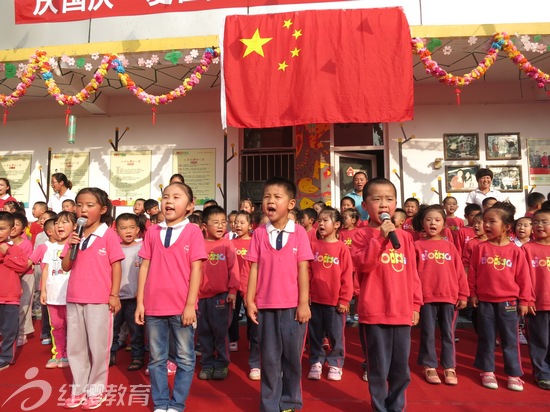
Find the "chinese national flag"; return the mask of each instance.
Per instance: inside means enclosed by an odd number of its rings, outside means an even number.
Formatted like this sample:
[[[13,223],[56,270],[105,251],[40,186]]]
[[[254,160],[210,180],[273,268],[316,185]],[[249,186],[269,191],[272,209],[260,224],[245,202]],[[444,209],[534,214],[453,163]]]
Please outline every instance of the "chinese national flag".
[[[399,8],[346,10],[315,10],[275,14],[226,17],[223,34],[222,67],[223,84],[221,101],[223,126],[259,128],[315,123],[369,123],[406,121],[413,118],[413,87],[412,58],[409,27],[403,11]]]

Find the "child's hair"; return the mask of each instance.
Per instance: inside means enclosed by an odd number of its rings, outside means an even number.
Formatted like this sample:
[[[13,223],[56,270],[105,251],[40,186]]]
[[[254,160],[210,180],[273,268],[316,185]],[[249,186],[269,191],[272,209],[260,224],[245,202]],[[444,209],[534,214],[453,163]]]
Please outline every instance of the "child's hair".
[[[410,197],[405,200],[404,204],[411,202],[415,203],[418,208],[420,207],[420,203],[419,200],[413,197]]]
[[[52,174],[51,178],[56,178],[54,179],[58,182],[63,182],[65,186],[69,189],[72,189],[73,184],[72,183],[67,177],[65,174],[59,172],[57,173]]]
[[[8,188],[7,187],[6,193],[11,196],[11,186],[9,180],[7,178],[1,177],[0,180],[4,182]]]
[[[187,216],[187,217],[190,223],[196,224],[200,226],[202,222],[200,216],[197,214],[193,213]]]
[[[482,202],[482,209],[485,209],[487,205],[490,201],[496,201],[498,200],[494,197],[486,197]]]
[[[214,199],[207,199],[203,204],[205,209],[206,208],[210,206],[217,206],[218,204],[216,200]]]
[[[446,214],[444,209],[442,205],[436,204],[431,205],[421,205],[418,212],[412,219],[412,224],[415,231],[419,232],[423,232],[423,221],[425,217],[428,212],[435,211],[440,213],[445,223],[446,218]]]
[[[274,186],[281,186],[286,192],[290,199],[295,199],[297,190],[295,184],[287,179],[280,177],[274,177],[267,180],[264,184],[264,192],[267,187]]]
[[[318,217],[318,213],[312,208],[307,208],[303,210],[302,209],[301,213],[303,216],[307,216],[307,217],[316,221]],[[326,207],[325,208],[326,210]]]
[[[530,208],[536,207],[538,205],[543,203],[546,199],[544,195],[542,193],[538,192],[532,192],[528,194],[527,201],[527,206]]]
[[[231,216],[235,216],[239,213],[238,212],[237,210],[233,210],[228,214],[228,218]]]
[[[290,217],[294,216],[293,219],[296,223],[298,221],[299,217],[299,213],[300,211],[296,209],[292,209],[288,211],[288,216]]]
[[[44,222],[43,228],[45,233],[48,232],[46,231],[54,230],[54,227],[56,220],[55,218],[50,218]]]
[[[75,205],[75,201],[71,199],[65,199],[62,203],[62,205],[66,203],[72,204],[70,205],[74,207]]]
[[[395,215],[395,214],[399,213],[405,216],[406,216],[406,211],[402,208],[396,208],[394,212],[394,217]]]
[[[316,206],[315,205],[319,206],[323,209],[324,209],[328,207],[325,202],[321,201],[319,201],[315,202],[312,206]]]
[[[14,222],[17,221],[21,222],[23,229],[25,229],[28,225],[28,220],[25,214],[20,212],[14,212],[13,214]]]
[[[178,173],[171,175],[169,182],[172,183],[180,182],[181,183],[185,183],[185,180],[183,175]],[[175,179],[176,179],[174,182],[172,181]]]
[[[359,219],[359,213],[356,208],[350,208],[341,212],[342,218],[346,215],[347,215],[351,216],[349,217],[356,220],[357,222]]]
[[[45,216],[46,220],[49,219],[54,219],[57,215],[54,211],[50,210],[46,210],[48,211],[44,212],[43,216]]]
[[[476,215],[472,218],[472,223],[473,223],[479,220],[480,221],[482,222],[483,220],[483,215],[480,213]]]
[[[0,211],[0,221],[8,223],[8,224],[12,229],[14,225],[14,218],[12,214],[8,212],[2,211]],[[0,180],[5,180],[4,178],[0,178]]]
[[[379,177],[378,177],[368,181],[363,189],[363,201],[366,201],[366,197],[367,198],[369,193],[372,186],[377,185],[388,185],[392,187],[394,192],[395,196],[397,196],[397,191],[395,185],[389,180],[385,178]]]
[[[167,187],[176,185],[178,187],[182,189],[187,196],[190,203],[194,200],[194,195],[192,190],[190,186],[184,183],[178,182],[174,182],[165,187],[164,189],[165,191]],[[145,203],[144,205],[144,209],[147,210],[145,207]],[[158,201],[157,204],[158,206]]]
[[[210,217],[217,214],[221,214],[226,215],[225,211],[221,206],[215,205],[211,205],[213,206],[209,206],[204,209],[202,215],[202,219],[203,223],[207,223]]]
[[[138,221],[138,226],[140,230],[141,234],[143,234],[146,232],[147,226],[147,218],[144,213],[139,215],[134,215],[137,217]]]
[[[63,211],[59,213],[58,213],[55,218],[51,219],[52,220],[56,223],[63,218],[65,218],[70,222],[74,224],[76,224],[77,220],[77,217],[75,212]],[[45,229],[45,224],[44,227]]]
[[[550,200],[547,200],[541,204],[541,206],[540,210],[544,210],[546,211],[550,210]]]
[[[155,199],[147,199],[144,203],[144,209],[146,212],[156,206],[159,206],[159,202]]]
[[[464,209],[464,214],[467,216],[476,211],[477,211],[481,212],[482,210],[481,206],[476,203],[470,203],[472,204],[467,204]]]
[[[147,199],[141,198],[137,198],[134,202],[134,204],[139,201],[143,202],[144,204],[146,200]]]
[[[484,215],[490,211],[494,211],[496,210],[499,214],[502,221],[505,225],[510,225],[510,227],[514,227],[514,217],[516,210],[514,205],[508,201],[497,201],[491,208],[484,211]]]
[[[443,199],[442,205],[444,205],[448,202],[447,201],[451,200],[455,200],[457,203],[457,199],[453,196],[448,196]]]
[[[513,228],[515,234],[518,225],[521,220],[526,220],[530,223],[532,224],[532,220],[531,217],[521,217],[516,220],[515,220]]]
[[[355,207],[355,201],[352,197],[348,196],[345,196],[341,199],[340,204],[341,206],[342,204],[345,200],[346,200],[350,201],[353,206]]]
[[[112,204],[106,192],[100,188],[94,187],[88,187],[80,190],[76,197],[77,201],[80,195],[86,194],[90,194],[94,196],[101,207],[106,207],[106,212],[100,216],[100,223],[106,223],[109,227],[111,224],[113,219],[112,216]]]
[[[251,199],[242,199],[239,203],[239,209],[242,210],[244,209],[243,204],[248,203],[250,206],[251,210],[255,209],[254,204]]]
[[[236,217],[240,216],[244,216],[250,226],[252,223],[252,215],[249,213],[243,210],[242,210],[238,212]]]
[[[139,228],[139,217],[136,215],[132,213],[121,213],[116,219],[116,223],[117,227],[119,223],[120,222],[124,220],[132,220]]]
[[[343,223],[341,214],[340,213],[337,209],[333,208],[334,207],[326,206],[319,214],[319,218],[323,215],[328,215],[333,222],[335,223],[337,222],[341,224]],[[340,226],[339,230],[342,227]]]
[[[38,201],[34,203],[33,208],[34,206],[38,206],[41,207],[45,212],[47,209],[47,203],[43,201]]]
[[[4,204],[4,208],[8,207],[14,209],[14,212],[11,213],[25,213],[25,209],[21,207],[21,205],[19,202],[15,201],[6,201]]]
[[[476,181],[479,181],[482,177],[489,176],[492,180],[493,178],[493,173],[490,169],[484,168],[482,168],[478,170],[475,175],[476,177]]]

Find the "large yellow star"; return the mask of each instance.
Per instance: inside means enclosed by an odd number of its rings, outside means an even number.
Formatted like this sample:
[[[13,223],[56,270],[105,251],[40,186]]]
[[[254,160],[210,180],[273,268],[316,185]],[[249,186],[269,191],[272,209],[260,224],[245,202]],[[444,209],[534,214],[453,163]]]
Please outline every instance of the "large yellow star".
[[[291,35],[296,38],[296,41],[301,35],[302,37],[302,29],[298,30],[295,30],[293,34]]]
[[[245,51],[243,55],[243,58],[252,53],[255,52],[264,57],[264,54],[262,46],[272,40],[272,38],[261,38],[259,31],[259,28],[257,28],[252,38],[246,39],[241,39],[239,40],[247,46]]]
[[[286,61],[281,62],[283,63],[278,63],[279,67],[278,66],[278,70],[286,71],[286,69],[288,66],[288,64],[286,64]]]
[[[291,50],[291,53],[292,57],[298,57],[301,50],[296,47],[295,46],[294,50]]]
[[[294,23],[291,20],[291,19],[287,20],[284,20],[283,28],[284,27],[288,29],[290,28],[290,26]]]

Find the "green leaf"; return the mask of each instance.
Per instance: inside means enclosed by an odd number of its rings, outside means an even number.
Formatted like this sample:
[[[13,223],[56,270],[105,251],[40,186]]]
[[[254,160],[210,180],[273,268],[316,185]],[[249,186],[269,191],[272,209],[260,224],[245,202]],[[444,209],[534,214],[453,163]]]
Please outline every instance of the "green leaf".
[[[15,65],[11,63],[6,63],[5,66],[5,72],[6,78],[12,78],[16,77],[16,75],[17,69]]]
[[[534,41],[536,42],[540,42],[542,38],[542,36],[540,35],[535,35],[534,37]]]
[[[182,53],[179,51],[173,51],[168,53],[167,53],[164,58],[164,59],[169,61],[173,63],[173,64],[177,64],[180,58],[181,59],[183,57]]]
[[[436,48],[441,46],[442,44],[441,40],[434,38],[435,39],[431,39],[428,44],[427,47],[430,52],[433,52]]]
[[[84,57],[81,57],[76,60],[76,66],[81,69],[84,68],[86,61]]]

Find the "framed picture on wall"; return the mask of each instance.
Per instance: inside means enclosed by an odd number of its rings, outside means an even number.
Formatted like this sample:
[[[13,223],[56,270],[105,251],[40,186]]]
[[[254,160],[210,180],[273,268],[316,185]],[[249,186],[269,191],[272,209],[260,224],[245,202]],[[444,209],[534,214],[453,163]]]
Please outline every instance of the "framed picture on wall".
[[[451,166],[445,166],[445,170],[446,192],[469,192],[477,188],[478,186],[475,175],[481,166],[478,165],[455,165]]]
[[[505,192],[519,192],[523,191],[522,170],[521,166],[499,165],[491,165],[489,168],[494,174],[492,186],[496,189]]]
[[[520,137],[519,133],[485,133],[486,153],[486,160],[508,160],[521,159]]]
[[[534,185],[541,186],[550,185],[550,140],[546,139],[528,139],[527,142],[528,167],[529,173],[529,185],[533,186]]]
[[[479,137],[477,133],[461,134],[457,133],[455,134],[443,134],[444,150],[444,160],[479,160]]]

